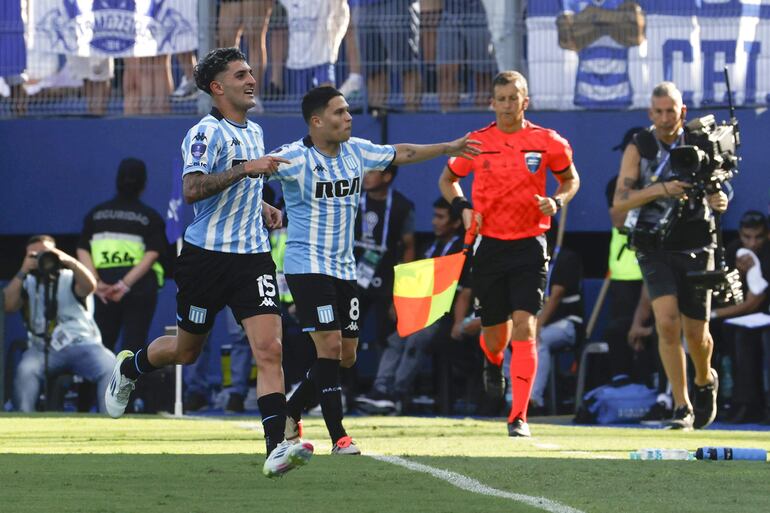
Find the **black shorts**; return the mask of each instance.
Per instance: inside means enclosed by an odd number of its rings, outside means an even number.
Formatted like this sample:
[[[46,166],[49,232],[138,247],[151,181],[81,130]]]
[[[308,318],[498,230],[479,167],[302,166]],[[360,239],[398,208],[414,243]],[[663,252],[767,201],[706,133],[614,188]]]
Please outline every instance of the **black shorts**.
[[[637,251],[637,259],[650,295],[651,300],[668,295],[676,296],[680,312],[687,317],[698,320],[707,320],[709,315],[711,294],[710,290],[695,286],[691,279],[686,278],[689,271],[702,271],[714,269],[713,251],[700,250],[689,253],[674,251],[656,250],[654,251]]]
[[[226,305],[231,308],[237,321],[256,315],[269,314],[280,315],[275,266],[270,253],[239,254],[210,251],[185,243],[177,260],[175,279],[178,288],[177,297],[177,325],[189,333],[202,334],[210,331],[217,313]]]
[[[547,263],[545,236],[541,236],[515,240],[505,240],[483,237],[473,257],[472,278],[473,293],[476,299],[476,308],[483,326],[497,325],[508,320],[514,311],[521,310],[535,315],[543,307],[543,297],[546,283]]]
[[[343,338],[357,338],[359,334],[360,310],[360,305],[357,293],[357,284],[355,280],[345,280],[322,274],[287,274],[286,279],[295,302],[297,315],[300,325],[304,332],[341,330]]]

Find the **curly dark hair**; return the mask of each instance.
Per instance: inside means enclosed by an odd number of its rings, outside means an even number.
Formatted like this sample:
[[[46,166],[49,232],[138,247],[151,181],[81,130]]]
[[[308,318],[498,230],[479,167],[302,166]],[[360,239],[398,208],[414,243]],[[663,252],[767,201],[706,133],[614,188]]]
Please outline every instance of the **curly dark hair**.
[[[247,61],[246,56],[237,47],[218,48],[211,51],[194,67],[194,76],[197,87],[211,96],[211,90],[210,86],[211,82],[215,80],[216,75],[227,69],[229,63],[235,61]]]

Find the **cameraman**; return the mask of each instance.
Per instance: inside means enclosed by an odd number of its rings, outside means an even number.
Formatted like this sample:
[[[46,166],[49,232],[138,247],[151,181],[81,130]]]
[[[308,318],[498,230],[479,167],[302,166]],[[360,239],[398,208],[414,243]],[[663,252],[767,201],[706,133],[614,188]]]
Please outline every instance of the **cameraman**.
[[[23,355],[17,369],[14,384],[14,400],[16,408],[23,412],[33,412],[40,393],[40,385],[46,376],[52,376],[65,371],[80,375],[87,380],[98,384],[99,410],[104,411],[104,392],[108,384],[116,357],[102,345],[100,332],[93,318],[93,293],[96,287],[96,281],[92,274],[77,260],[56,248],[53,237],[46,235],[37,235],[29,239],[26,246],[26,256],[20,269],[3,290],[6,312],[15,312],[21,310],[28,330],[29,346]],[[45,265],[38,265],[45,258]]]
[[[674,396],[674,415],[668,425],[672,429],[706,428],[715,419],[718,376],[710,364],[713,348],[713,341],[708,328],[711,292],[695,286],[687,276],[688,271],[705,271],[714,269],[713,212],[723,213],[727,207],[727,196],[722,192],[699,195],[689,183],[675,178],[671,166],[670,151],[680,145],[691,144],[684,123],[686,110],[681,93],[672,82],[662,82],[655,87],[652,93],[649,116],[653,124],[650,128],[636,135],[624,152],[612,211],[621,213],[655,202],[664,208],[679,203],[680,215],[671,221],[670,230],[656,248],[637,248],[637,256],[651,299],[659,340],[659,352]],[[690,401],[687,390],[685,353],[680,343],[683,330],[695,371],[694,406]]]

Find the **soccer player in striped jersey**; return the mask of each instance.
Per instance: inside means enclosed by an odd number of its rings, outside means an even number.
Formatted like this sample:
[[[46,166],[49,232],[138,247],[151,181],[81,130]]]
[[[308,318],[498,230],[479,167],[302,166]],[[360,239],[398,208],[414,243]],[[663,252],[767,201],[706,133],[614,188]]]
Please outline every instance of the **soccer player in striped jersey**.
[[[281,165],[272,177],[281,180],[289,219],[284,271],[296,304],[299,321],[304,331],[310,332],[319,356],[289,401],[286,434],[286,439],[299,441],[301,412],[317,393],[332,442],[334,454],[361,454],[342,425],[343,415],[339,369],[341,365],[349,369],[355,362],[359,328],[359,302],[356,284],[356,264],[353,256],[354,226],[360,197],[363,175],[368,172],[381,172],[390,164],[401,165],[419,162],[440,156],[470,157],[479,154],[478,143],[465,136],[450,142],[426,145],[406,144],[378,145],[364,139],[351,137],[352,119],[347,101],[339,91],[331,87],[318,87],[308,92],[302,100],[302,114],[309,128],[309,136],[283,146],[270,155],[290,160],[288,165]]]
[[[105,397],[108,413],[115,419],[122,415],[139,376],[168,365],[193,363],[199,355],[217,313],[227,304],[244,328],[256,360],[260,378],[256,386],[268,453],[262,472],[269,477],[278,476],[308,461],[314,449],[311,444],[290,444],[284,440],[286,405],[281,357],[281,318],[277,302],[275,266],[271,257],[266,225],[271,228],[281,226],[281,212],[262,201],[263,175],[269,175],[289,160],[276,156],[265,156],[261,127],[247,118],[247,111],[255,105],[255,80],[243,54],[236,48],[220,48],[209,53],[195,68],[196,85],[211,96],[214,106],[210,113],[189,131],[182,144],[184,197],[186,202],[194,204],[195,218],[185,232],[183,248],[177,262],[177,335],[160,337],[135,354],[129,351],[121,352]]]
[[[531,436],[527,421],[527,409],[537,365],[536,337],[538,312],[542,310],[548,264],[544,233],[550,228],[550,218],[578,192],[580,181],[572,159],[572,150],[568,142],[553,130],[538,126],[524,119],[529,103],[527,80],[517,71],[502,71],[493,79],[491,107],[495,113],[495,122],[471,134],[483,142],[484,152],[471,160],[450,158],[439,180],[439,186],[445,199],[451,202],[455,212],[462,215],[465,226],[469,229],[474,212],[482,218],[480,230],[481,240],[475,251],[472,270],[473,288],[483,330],[481,348],[485,354],[484,387],[489,395],[501,399],[506,391],[502,369],[505,348],[511,343],[511,370],[512,406],[508,419],[508,436]],[[472,186],[472,197],[475,209],[465,197],[458,181],[472,173],[476,174]],[[548,169],[560,184],[552,196],[546,196],[546,179]]]

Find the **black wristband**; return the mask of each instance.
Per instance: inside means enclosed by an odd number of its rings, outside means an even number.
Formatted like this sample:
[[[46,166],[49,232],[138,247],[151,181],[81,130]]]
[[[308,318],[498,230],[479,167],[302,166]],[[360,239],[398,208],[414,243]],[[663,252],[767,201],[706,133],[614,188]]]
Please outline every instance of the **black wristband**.
[[[562,209],[563,205],[563,201],[562,199],[557,197],[551,196],[550,199],[552,199],[554,202],[556,206],[556,210],[557,212]]]
[[[473,209],[471,202],[466,198],[462,196],[458,196],[453,199],[451,204],[451,208],[454,215],[460,218],[464,209]]]

